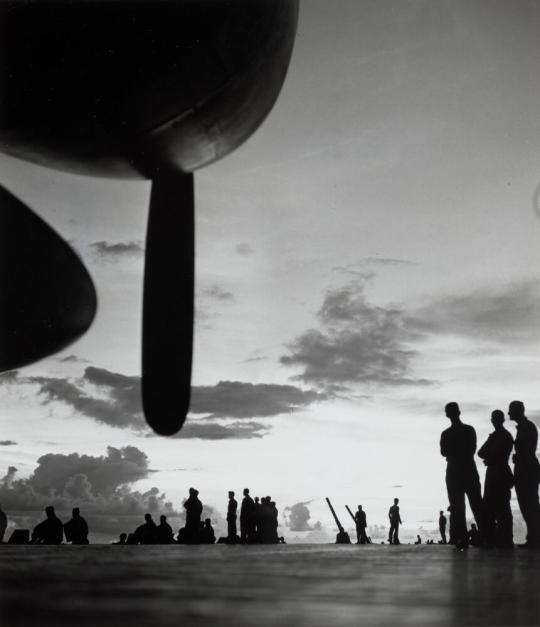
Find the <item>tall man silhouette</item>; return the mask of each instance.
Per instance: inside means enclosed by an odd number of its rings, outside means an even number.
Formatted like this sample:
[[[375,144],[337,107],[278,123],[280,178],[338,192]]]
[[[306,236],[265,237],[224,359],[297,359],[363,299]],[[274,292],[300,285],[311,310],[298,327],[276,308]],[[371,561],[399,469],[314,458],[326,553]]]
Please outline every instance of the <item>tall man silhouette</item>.
[[[227,519],[228,534],[227,539],[229,543],[235,543],[237,540],[237,528],[236,524],[237,518],[237,502],[234,497],[235,495],[234,491],[229,491],[228,494],[229,499],[228,503],[227,514],[226,521]]]
[[[390,507],[389,512],[390,529],[389,532],[389,544],[400,544],[399,539],[399,526],[402,522],[400,517],[399,506],[398,507],[399,499],[394,497],[394,504]]]
[[[514,468],[514,477],[516,494],[521,512],[527,527],[527,538],[524,547],[540,549],[540,506],[538,493],[540,476],[540,466],[536,454],[538,439],[538,432],[536,426],[525,415],[525,407],[521,401],[515,400],[510,403],[508,414],[511,420],[516,422],[517,430],[515,443]]]
[[[494,410],[491,415],[491,422],[495,429],[490,435],[478,452],[478,456],[483,459],[487,468],[485,477],[483,501],[484,507],[484,537],[487,545],[508,548],[513,548],[513,522],[510,504],[513,476],[509,466],[509,459],[513,446],[513,439],[511,435],[504,427],[504,413],[500,410]]]
[[[447,544],[446,532],[446,528],[447,520],[445,516],[444,517],[444,513],[441,509],[439,517],[439,529],[441,537],[441,543],[443,544]]]
[[[366,515],[365,511],[362,509],[362,505],[358,505],[358,509],[354,516],[356,527],[357,540],[357,544],[366,544],[368,541],[366,533],[367,522]]]
[[[244,488],[243,493],[244,497],[241,504],[240,517],[241,541],[244,543],[253,542],[254,538],[254,532],[255,504],[249,493],[249,488]]]
[[[474,458],[477,442],[474,428],[461,422],[459,405],[455,402],[450,402],[445,407],[445,413],[451,422],[451,426],[442,432],[440,440],[440,454],[447,459],[446,482],[450,507],[450,534],[457,547],[465,549],[468,545],[468,534],[466,522],[465,495],[467,495],[471,509],[481,534],[483,530],[482,519],[482,505],[480,481]]]

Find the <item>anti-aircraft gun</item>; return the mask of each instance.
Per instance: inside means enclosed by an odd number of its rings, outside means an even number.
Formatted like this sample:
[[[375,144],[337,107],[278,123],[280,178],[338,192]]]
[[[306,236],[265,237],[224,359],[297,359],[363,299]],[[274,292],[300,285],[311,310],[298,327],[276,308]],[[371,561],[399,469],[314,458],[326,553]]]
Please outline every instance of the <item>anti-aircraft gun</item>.
[[[326,500],[337,526],[339,530],[336,536],[336,544],[351,544],[350,538],[347,532],[345,531],[338,518],[328,497],[326,497]]]

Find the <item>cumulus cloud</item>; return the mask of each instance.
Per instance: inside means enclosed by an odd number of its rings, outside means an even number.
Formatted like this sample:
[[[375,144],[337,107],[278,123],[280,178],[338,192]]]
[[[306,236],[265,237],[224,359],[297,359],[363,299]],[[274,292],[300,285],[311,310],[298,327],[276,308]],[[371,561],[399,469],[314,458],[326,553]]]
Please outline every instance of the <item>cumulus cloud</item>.
[[[35,524],[42,516],[42,510],[49,505],[54,506],[58,513],[67,516],[73,507],[80,507],[82,513],[92,522],[91,529],[98,534],[114,529],[131,529],[141,522],[143,515],[148,512],[153,514],[178,515],[171,502],[155,486],[144,492],[132,489],[131,484],[141,479],[147,478],[151,472],[146,454],[132,445],[121,448],[108,447],[106,455],[100,456],[81,455],[77,453],[65,454],[47,454],[39,458],[34,472],[27,478],[17,478],[17,468],[11,465],[4,477],[0,479],[0,502],[9,515],[21,524]]]
[[[309,524],[310,515],[310,511],[308,507],[311,501],[301,502],[297,503],[292,506],[285,508],[285,512],[287,519],[287,524],[291,531],[310,531],[315,528]]]
[[[60,357],[56,360],[62,363],[88,363],[88,360],[80,358],[73,354],[71,354],[64,357]]]
[[[242,242],[244,243],[238,243],[236,246],[236,251],[239,255],[246,256],[252,255],[254,251],[248,243]]]
[[[12,440],[0,440],[0,446],[13,446],[18,444],[18,443]]]
[[[365,295],[366,277],[328,292],[318,313],[321,328],[308,330],[297,337],[288,345],[289,353],[280,358],[281,363],[288,366],[301,366],[302,372],[294,378],[312,384],[329,387],[352,383],[372,383],[397,385],[412,384],[427,384],[429,381],[411,379],[411,360],[418,353],[410,347],[412,336],[406,325],[404,310],[396,307],[381,307],[370,304]]]
[[[268,433],[270,427],[250,419],[257,417],[269,417],[302,409],[315,402],[326,400],[327,395],[289,385],[265,384],[254,384],[236,381],[221,381],[214,386],[196,386],[192,387],[191,414],[202,416],[198,419],[190,419],[176,437],[183,439],[194,438],[214,440],[223,439],[241,439],[260,438]],[[38,391],[44,404],[59,402],[68,405],[80,414],[103,424],[115,427],[129,428],[142,433],[149,433],[142,411],[140,389],[140,377],[125,375],[94,367],[87,367],[82,377],[76,380],[54,377],[19,377],[15,374],[8,379],[10,383],[38,385]]]
[[[119,242],[113,243],[101,240],[91,243],[89,246],[94,252],[99,259],[107,261],[116,261],[123,257],[130,257],[142,255],[143,251],[142,243],[138,241]]]
[[[444,334],[456,335],[503,344],[527,343],[540,337],[540,280],[523,282],[501,287],[448,297],[427,305],[408,317],[407,322],[411,328],[428,335],[433,334],[439,335]]]

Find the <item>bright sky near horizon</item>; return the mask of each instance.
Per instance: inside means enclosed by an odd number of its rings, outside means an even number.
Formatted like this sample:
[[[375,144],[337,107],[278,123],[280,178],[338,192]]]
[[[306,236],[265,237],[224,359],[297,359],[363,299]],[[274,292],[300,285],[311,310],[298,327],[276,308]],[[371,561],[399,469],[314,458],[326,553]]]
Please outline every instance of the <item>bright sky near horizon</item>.
[[[464,421],[475,426],[480,444],[490,431],[489,413],[516,398],[524,400],[529,418],[540,421],[540,392],[536,383],[540,351],[540,214],[534,210],[535,191],[540,182],[540,2],[493,0],[306,0],[301,3],[299,28],[289,72],[278,102],[260,129],[231,156],[196,173],[197,243],[196,331],[192,414],[182,438],[153,437],[143,426],[138,399],[143,249],[149,182],[84,178],[1,157],[2,182],[74,245],[90,270],[98,291],[99,311],[91,331],[65,351],[2,379],[1,394],[0,474],[8,473],[0,498],[7,505],[7,490],[18,490],[12,506],[26,512],[46,501],[48,487],[113,516],[118,490],[137,503],[151,487],[178,509],[191,484],[199,489],[204,502],[224,513],[228,491],[250,487],[253,495],[272,494],[280,510],[309,500],[310,521],[334,527],[323,497],[331,496],[345,519],[344,505],[364,504],[370,523],[384,524],[394,495],[400,498],[404,523],[428,527],[447,504],[443,462],[438,449],[440,432],[449,425],[442,408],[450,399],[460,402]],[[38,467],[41,483],[24,481]],[[133,451],[107,454],[107,446]]]

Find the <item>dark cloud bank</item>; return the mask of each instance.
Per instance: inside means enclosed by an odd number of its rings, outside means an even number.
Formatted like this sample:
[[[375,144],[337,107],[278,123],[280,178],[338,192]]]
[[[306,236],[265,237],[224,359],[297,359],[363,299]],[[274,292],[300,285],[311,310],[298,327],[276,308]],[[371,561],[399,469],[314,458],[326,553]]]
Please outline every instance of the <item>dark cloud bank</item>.
[[[256,384],[234,381],[221,381],[212,386],[196,386],[192,387],[191,413],[199,417],[188,421],[177,437],[184,439],[196,438],[212,440],[261,438],[270,428],[252,418],[267,418],[281,414],[294,412],[307,407],[313,403],[325,400],[327,395],[289,385],[265,384]],[[140,391],[140,377],[129,376],[94,367],[87,367],[79,380],[54,377],[20,377],[17,372],[6,373],[0,377],[0,384],[33,384],[38,386],[38,391],[44,404],[60,402],[71,407],[79,413],[100,423],[115,427],[128,428],[141,432],[149,432],[141,410]]]

